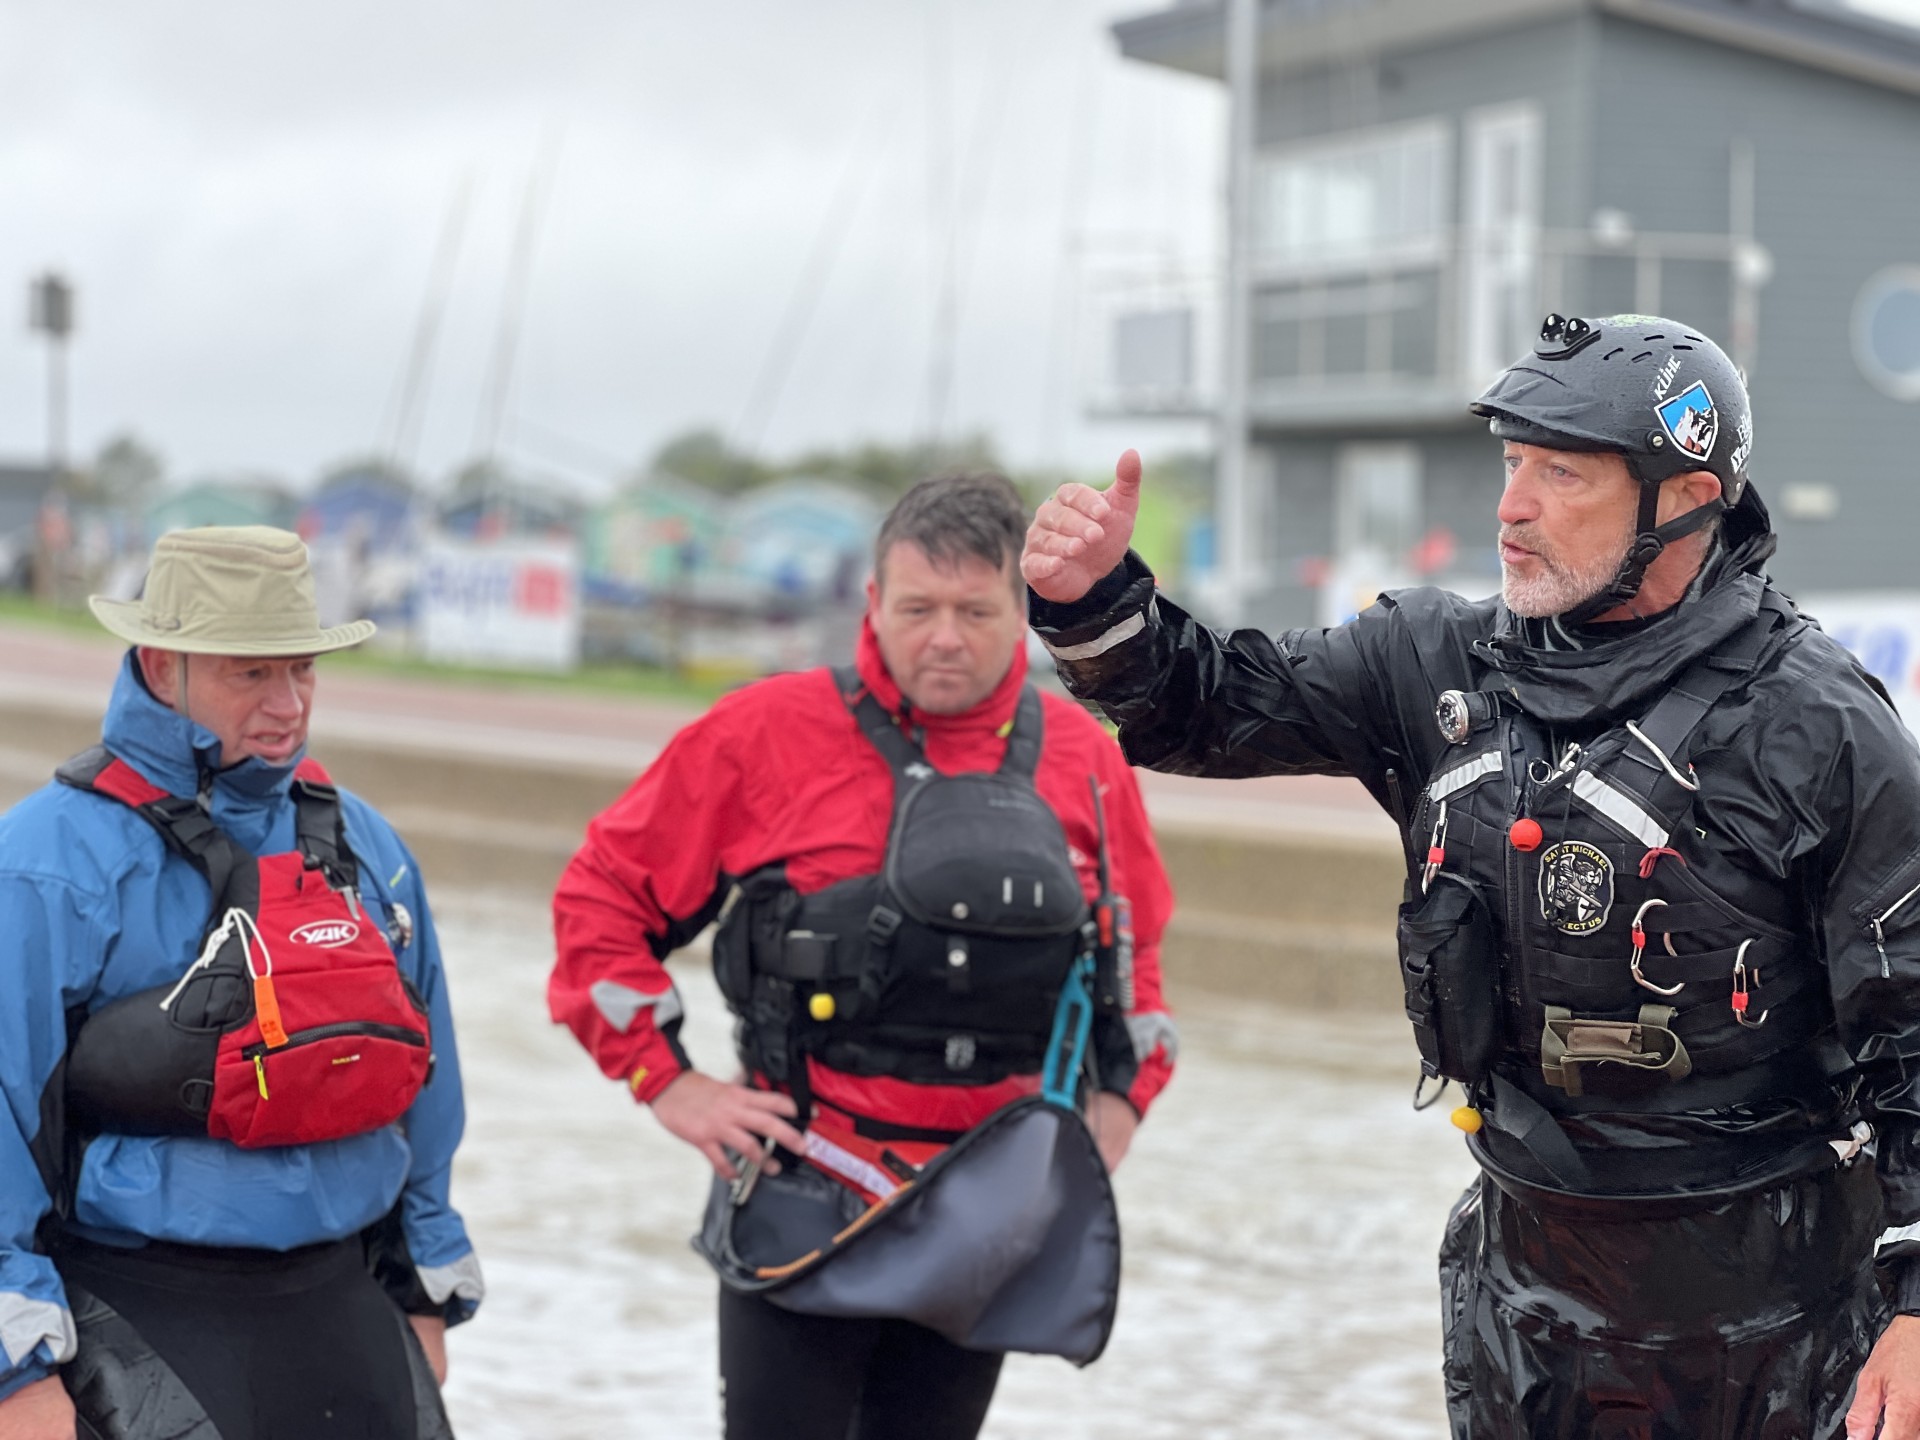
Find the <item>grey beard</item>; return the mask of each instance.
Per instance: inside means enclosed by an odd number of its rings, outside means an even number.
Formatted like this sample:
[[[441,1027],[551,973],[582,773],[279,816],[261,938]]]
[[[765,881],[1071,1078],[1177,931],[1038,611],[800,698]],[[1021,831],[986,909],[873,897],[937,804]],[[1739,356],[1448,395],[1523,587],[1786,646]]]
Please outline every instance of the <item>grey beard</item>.
[[[1615,579],[1631,546],[1632,536],[1628,534],[1617,549],[1580,567],[1536,552],[1541,562],[1541,573],[1523,580],[1502,565],[1502,597],[1508,609],[1523,618],[1544,618],[1568,612],[1601,594]]]

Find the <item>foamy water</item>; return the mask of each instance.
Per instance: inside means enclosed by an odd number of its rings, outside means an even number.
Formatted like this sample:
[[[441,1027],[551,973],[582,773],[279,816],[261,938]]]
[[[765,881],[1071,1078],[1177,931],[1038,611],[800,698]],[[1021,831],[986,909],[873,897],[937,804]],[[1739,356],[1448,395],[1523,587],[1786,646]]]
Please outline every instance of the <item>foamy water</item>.
[[[1445,1215],[1473,1168],[1444,1114],[1409,1110],[1414,1051],[1404,1026],[1385,1017],[1304,1015],[1204,996],[1175,996],[1183,1031],[1181,1066],[1116,1179],[1125,1233],[1125,1275],[1117,1327],[1105,1357],[1084,1372],[1054,1358],[1012,1356],[984,1434],[994,1440],[1252,1440],[1256,1437],[1369,1437],[1420,1440],[1444,1438],[1434,1257]],[[470,1122],[453,1190],[482,1254],[491,1293],[480,1318],[453,1334],[449,1403],[462,1440],[710,1440],[718,1435],[712,1275],[688,1246],[710,1174],[702,1157],[670,1137],[546,1017],[543,989],[552,951],[544,906],[451,891],[437,898],[465,1067]],[[722,1072],[731,1066],[727,1016],[702,964],[688,959],[675,972],[691,1011],[683,1036],[697,1064]]]

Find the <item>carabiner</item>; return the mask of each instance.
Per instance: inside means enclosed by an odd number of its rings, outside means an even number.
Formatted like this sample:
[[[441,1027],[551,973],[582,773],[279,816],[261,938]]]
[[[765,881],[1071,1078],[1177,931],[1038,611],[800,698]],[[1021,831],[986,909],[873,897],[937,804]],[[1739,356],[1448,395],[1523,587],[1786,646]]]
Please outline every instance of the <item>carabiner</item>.
[[[1643,922],[1648,911],[1655,907],[1664,907],[1668,902],[1657,898],[1651,898],[1644,902],[1637,911],[1632,922],[1632,952],[1630,967],[1635,982],[1644,988],[1664,997],[1674,996],[1684,989],[1685,981],[1670,988],[1657,985],[1645,977],[1641,965],[1646,944],[1646,934]]]
[[[1737,951],[1733,969],[1733,990],[1730,1000],[1731,1008],[1738,1023],[1747,1028],[1758,1028],[1766,1022],[1771,1010],[1763,1011],[1757,1019],[1748,1019],[1747,1012],[1750,1001],[1749,981],[1745,955],[1754,940],[1748,939],[1742,941]],[[1752,980],[1757,984],[1760,978],[1757,969],[1752,974]]]
[[[1427,893],[1433,879],[1440,869],[1445,857],[1445,843],[1447,828],[1447,803],[1442,800],[1431,835],[1426,860],[1422,869],[1422,894]]]

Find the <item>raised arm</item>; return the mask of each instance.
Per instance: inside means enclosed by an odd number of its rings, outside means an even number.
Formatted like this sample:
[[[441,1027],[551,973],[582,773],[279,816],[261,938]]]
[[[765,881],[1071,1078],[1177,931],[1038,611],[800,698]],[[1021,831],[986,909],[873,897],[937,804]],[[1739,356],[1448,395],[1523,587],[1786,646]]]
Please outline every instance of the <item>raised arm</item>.
[[[1357,775],[1383,804],[1390,803],[1385,771],[1417,776],[1438,741],[1431,710],[1438,690],[1470,682],[1466,644],[1490,617],[1439,591],[1415,591],[1384,599],[1347,626],[1268,635],[1251,629],[1221,633],[1204,626],[1159,592],[1152,572],[1127,547],[1141,483],[1138,456],[1131,450],[1120,460],[1115,485],[1105,492],[1073,484],[1042,505],[1030,530],[1022,566],[1032,592],[1031,620],[1073,694],[1097,704],[1116,724],[1131,763],[1171,772],[1219,777],[1312,773]]]

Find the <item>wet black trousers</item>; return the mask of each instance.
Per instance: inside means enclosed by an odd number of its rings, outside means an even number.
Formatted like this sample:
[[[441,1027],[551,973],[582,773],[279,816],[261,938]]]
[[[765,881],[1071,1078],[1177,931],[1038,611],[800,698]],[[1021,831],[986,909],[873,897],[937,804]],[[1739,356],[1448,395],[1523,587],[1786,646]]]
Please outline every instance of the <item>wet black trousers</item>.
[[[984,1422],[1004,1358],[1001,1353],[965,1350],[913,1322],[811,1316],[788,1312],[761,1298],[720,1290],[719,1341],[726,1440],[974,1440]]]
[[[1880,1192],[1869,1161],[1862,1161],[1691,1214],[1622,1220],[1563,1199],[1522,1202],[1483,1176],[1468,1189],[1449,1220],[1440,1262],[1448,1408],[1453,1440],[1832,1440],[1842,1434],[1855,1379],[1889,1317],[1871,1267],[1881,1223]]]
[[[53,1251],[79,1331],[79,1353],[61,1372],[79,1414],[79,1440],[450,1440],[451,1433],[430,1368],[404,1316],[369,1274],[358,1239],[282,1253],[159,1245],[129,1252],[64,1238]]]

